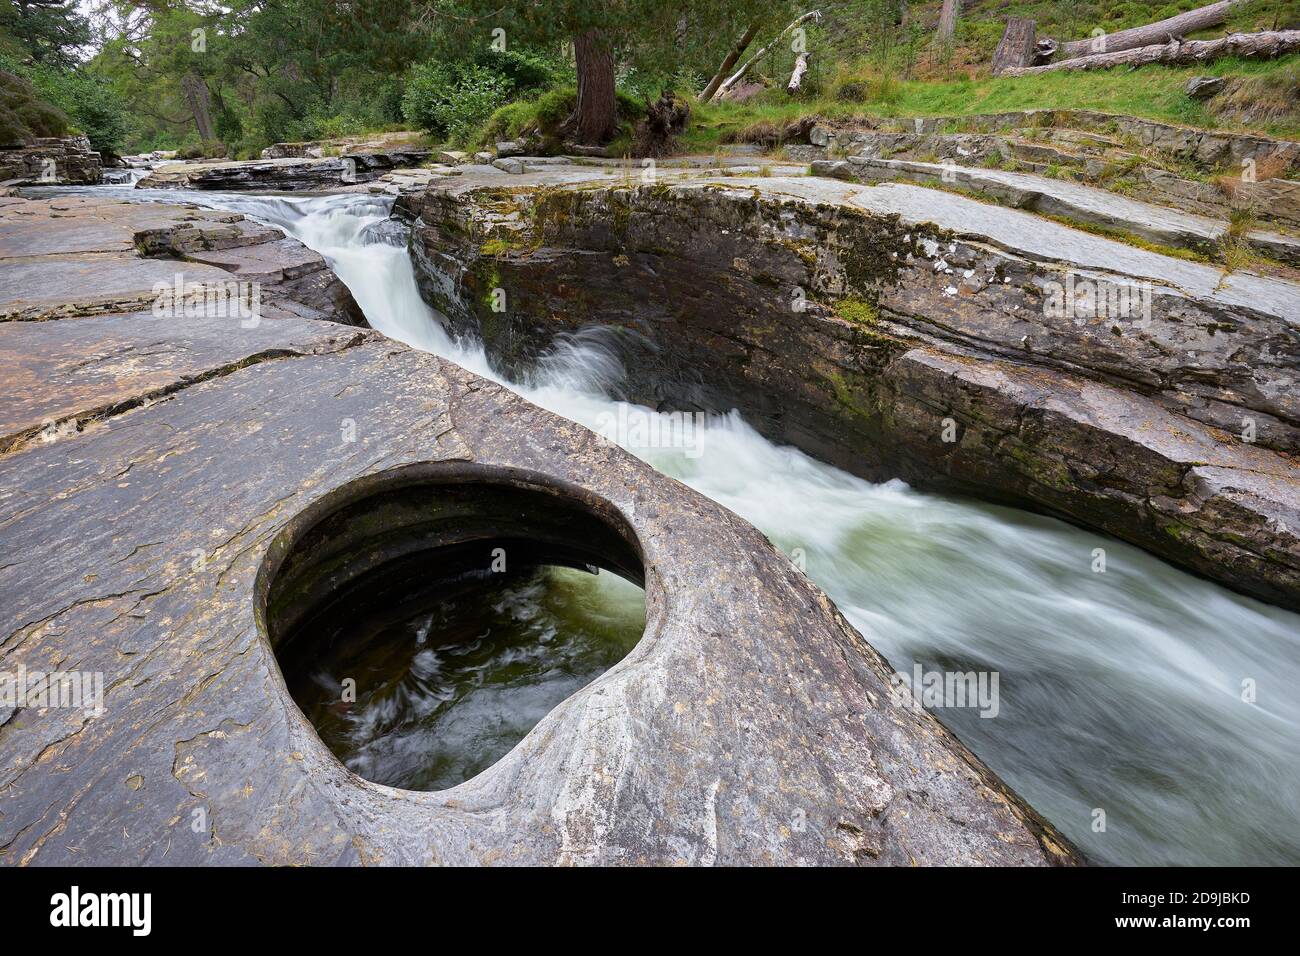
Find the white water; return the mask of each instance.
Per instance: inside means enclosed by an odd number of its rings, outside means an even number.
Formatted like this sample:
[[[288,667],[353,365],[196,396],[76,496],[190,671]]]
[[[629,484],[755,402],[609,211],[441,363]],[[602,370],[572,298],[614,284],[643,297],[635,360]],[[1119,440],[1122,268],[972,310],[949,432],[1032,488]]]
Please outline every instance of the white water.
[[[1120,542],[1025,512],[917,492],[900,482],[869,483],[764,439],[734,414],[711,419],[700,436],[698,458],[681,449],[631,450],[761,527],[789,555],[802,548],[808,575],[823,587],[853,623],[898,669],[985,670],[1000,674],[1000,712],[989,720],[968,708],[936,711],[972,749],[1095,861],[1131,864],[1300,864],[1300,618],[1195,578]],[[419,296],[405,247],[367,243],[366,228],[387,219],[388,201],[359,195],[285,199],[188,193],[184,199],[231,208],[279,225],[328,258],[377,330],[500,381],[478,344],[452,342]],[[506,383],[539,405],[593,427],[618,406],[607,396],[622,366],[597,333],[569,341],[540,364],[530,384]],[[1092,572],[1094,548],[1106,550],[1106,573]],[[1245,679],[1256,682],[1256,702],[1242,700]]]

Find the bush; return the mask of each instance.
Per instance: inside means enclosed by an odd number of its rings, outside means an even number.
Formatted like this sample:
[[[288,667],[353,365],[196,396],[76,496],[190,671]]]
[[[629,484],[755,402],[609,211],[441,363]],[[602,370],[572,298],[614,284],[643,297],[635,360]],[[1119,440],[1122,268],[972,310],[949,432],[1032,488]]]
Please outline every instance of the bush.
[[[185,160],[213,160],[226,158],[227,153],[227,146],[219,141],[211,141],[203,142],[191,141],[177,148],[175,158]]]
[[[67,132],[68,120],[64,113],[44,100],[32,84],[25,78],[10,72],[0,70],[0,148],[21,146],[33,137],[62,136]]]
[[[38,106],[27,106],[31,121],[38,127],[54,132],[34,132],[28,135],[45,136],[64,136],[71,126],[88,137],[93,149],[113,155],[120,151],[130,129],[130,118],[126,102],[103,79],[81,70],[60,70],[45,66],[22,65],[0,54],[0,69],[8,78],[6,88],[12,90],[7,96],[30,104],[34,101]],[[2,124],[5,128],[4,135],[10,137],[25,122],[6,117]],[[26,91],[18,92],[15,83],[26,84]]]
[[[403,114],[407,122],[436,136],[441,136],[459,144],[467,143],[476,128],[510,97],[513,88],[509,80],[502,74],[477,64],[450,65],[434,60],[413,68],[402,101]]]
[[[559,61],[538,53],[511,49],[506,51],[489,50],[476,59],[477,64],[502,76],[507,80],[513,93],[522,94],[550,88],[560,81],[566,69]]]
[[[131,126],[127,104],[103,79],[79,70],[61,72],[41,70],[33,73],[33,81],[51,101],[65,111],[74,125],[89,138],[92,149],[114,156],[121,151]]]

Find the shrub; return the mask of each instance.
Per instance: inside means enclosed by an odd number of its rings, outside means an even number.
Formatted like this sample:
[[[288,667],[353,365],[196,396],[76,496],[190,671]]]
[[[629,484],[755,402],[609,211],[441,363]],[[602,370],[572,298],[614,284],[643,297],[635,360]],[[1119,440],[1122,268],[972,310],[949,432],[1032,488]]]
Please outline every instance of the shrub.
[[[530,51],[512,49],[505,51],[489,50],[475,60],[478,65],[498,74],[506,79],[513,93],[526,93],[549,88],[559,81],[563,68],[559,62],[547,56]]]
[[[93,149],[112,154],[121,150],[131,125],[127,104],[104,79],[79,69],[63,70],[41,65],[23,65],[0,53],[0,71],[10,79],[3,81],[9,92],[6,97],[25,104],[30,122],[7,117],[2,122],[5,136],[12,138],[19,126],[36,124],[29,136],[64,136],[71,127],[87,136]]]
[[[476,64],[450,65],[434,60],[413,68],[402,102],[403,114],[407,122],[436,136],[442,136],[456,143],[467,143],[474,130],[510,97],[511,89],[510,81],[501,74]]]
[[[555,88],[529,99],[523,99],[508,103],[494,111],[470,142],[477,145],[489,145],[496,141],[526,137],[535,137],[541,140],[544,149],[557,149],[563,138],[563,126],[576,109],[577,94],[574,86],[568,85]],[[617,114],[621,124],[631,124],[646,114],[645,104],[636,100],[625,91],[619,90],[616,94]]]
[[[33,73],[33,81],[50,100],[66,112],[72,123],[87,136],[93,149],[108,154],[116,154],[121,151],[131,127],[130,117],[126,103],[105,80],[80,70],[61,72],[42,70]]]

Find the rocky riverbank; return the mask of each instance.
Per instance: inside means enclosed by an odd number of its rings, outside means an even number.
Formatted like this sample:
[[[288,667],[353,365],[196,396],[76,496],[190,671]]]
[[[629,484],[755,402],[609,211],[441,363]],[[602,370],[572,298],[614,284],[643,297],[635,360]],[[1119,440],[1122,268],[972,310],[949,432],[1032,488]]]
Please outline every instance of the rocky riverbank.
[[[417,166],[429,157],[430,149],[413,146],[396,146],[383,152],[359,152],[329,157],[286,157],[247,161],[192,162],[167,164],[156,168],[138,184],[140,188],[173,188],[177,189],[293,191],[324,190],[369,182],[396,169]]]
[[[20,147],[0,150],[0,189],[26,185],[94,185],[102,182],[103,166],[100,154],[92,150],[88,139],[83,136],[41,138]]]
[[[712,177],[677,183],[669,173],[652,185],[614,180],[600,167],[557,167],[512,177],[484,170],[441,181],[398,202],[414,226],[412,245],[427,299],[509,365],[523,363],[563,332],[594,324],[625,328],[631,397],[659,408],[740,408],[762,432],[871,479],[901,476],[913,483],[1043,510],[1120,537],[1201,574],[1286,607],[1300,608],[1300,408],[1294,384],[1300,371],[1300,285],[1169,257],[960,196],[902,184],[863,186],[810,177]]]

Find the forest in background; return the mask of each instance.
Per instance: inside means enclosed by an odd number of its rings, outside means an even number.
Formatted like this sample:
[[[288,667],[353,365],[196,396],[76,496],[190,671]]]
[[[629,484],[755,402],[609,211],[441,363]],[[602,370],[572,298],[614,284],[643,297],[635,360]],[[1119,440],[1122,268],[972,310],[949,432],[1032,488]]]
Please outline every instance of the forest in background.
[[[180,148],[185,155],[252,157],[274,142],[313,140],[401,129],[421,129],[432,141],[471,146],[528,129],[561,130],[566,141],[601,143],[628,137],[628,125],[666,89],[689,101],[714,78],[742,36],[750,40],[735,64],[769,48],[743,78],[758,89],[746,103],[698,104],[683,146],[706,150],[746,126],[806,115],[929,115],[1036,106],[1094,106],[1209,126],[1222,119],[1183,95],[1181,86],[1194,71],[1157,67],[1091,74],[989,79],[989,63],[1008,15],[1036,18],[1041,34],[1070,39],[1140,25],[1202,5],[1203,0],[1162,3],[975,0],[853,0],[820,4],[782,0],[693,0],[689,2],[626,0],[232,0],[222,3],[164,0],[0,0],[0,136],[83,131],[97,150],[114,153]],[[1230,121],[1284,134],[1300,128],[1300,65],[1293,56],[1271,63],[1220,62],[1203,71],[1251,76],[1253,111]],[[1216,31],[1300,28],[1300,0],[1250,0]],[[821,15],[801,22],[799,44],[782,28],[813,9]],[[786,90],[800,59],[800,45],[807,54],[797,92]]]

